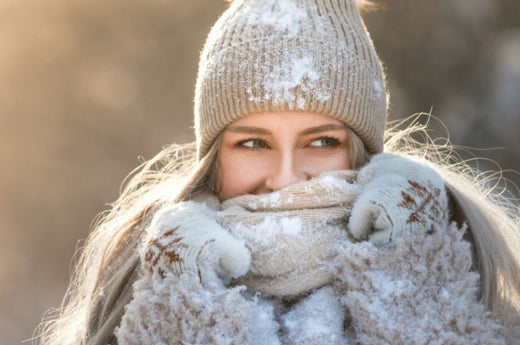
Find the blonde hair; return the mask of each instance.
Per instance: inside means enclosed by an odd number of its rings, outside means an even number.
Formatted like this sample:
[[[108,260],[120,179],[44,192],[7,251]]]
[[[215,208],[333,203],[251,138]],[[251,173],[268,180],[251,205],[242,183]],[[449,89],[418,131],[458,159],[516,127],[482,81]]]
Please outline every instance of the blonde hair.
[[[124,189],[110,211],[101,216],[81,252],[65,298],[60,309],[50,314],[40,327],[38,339],[40,344],[77,344],[101,345],[118,343],[113,334],[124,312],[124,308],[132,296],[132,285],[138,276],[139,266],[138,248],[145,228],[154,212],[164,204],[188,199],[197,194],[209,191],[213,184],[221,136],[218,136],[204,159],[197,161],[195,144],[173,145],[167,147],[149,161],[144,163],[130,175]],[[520,260],[515,248],[519,248],[518,211],[511,202],[489,190],[482,190],[469,173],[468,164],[453,161],[454,154],[449,143],[439,144],[430,140],[425,143],[413,139],[414,135],[427,133],[426,127],[412,120],[412,124],[402,131],[394,127],[387,130],[385,151],[419,156],[429,159],[443,177],[454,200],[454,210],[462,211],[469,226],[478,258],[477,266],[482,275],[482,301],[508,323],[516,322],[513,305],[520,295]],[[348,128],[349,135],[349,149],[352,169],[357,169],[366,163],[369,157],[359,137]]]
[[[138,247],[145,227],[154,211],[166,203],[180,201],[207,190],[209,173],[215,164],[220,139],[216,138],[215,143],[203,159],[197,161],[195,143],[180,145],[173,144],[165,148],[149,161],[143,163],[128,176],[120,196],[109,211],[100,215],[93,229],[79,255],[72,275],[70,284],[61,306],[56,310],[49,312],[37,330],[39,334],[36,339],[42,344],[107,344],[113,335],[113,330],[118,324],[126,305],[131,297],[131,285],[136,278],[139,266]]]

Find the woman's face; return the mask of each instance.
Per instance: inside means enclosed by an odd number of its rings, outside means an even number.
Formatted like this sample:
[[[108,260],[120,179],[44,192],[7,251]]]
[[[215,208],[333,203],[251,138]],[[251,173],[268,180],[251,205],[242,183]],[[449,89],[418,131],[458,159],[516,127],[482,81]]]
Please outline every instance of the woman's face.
[[[221,201],[243,194],[260,194],[272,192],[300,181],[305,181],[325,171],[349,169],[348,134],[344,124],[326,115],[306,112],[272,112],[249,115],[234,122],[224,130],[217,165],[216,188],[217,194]]]

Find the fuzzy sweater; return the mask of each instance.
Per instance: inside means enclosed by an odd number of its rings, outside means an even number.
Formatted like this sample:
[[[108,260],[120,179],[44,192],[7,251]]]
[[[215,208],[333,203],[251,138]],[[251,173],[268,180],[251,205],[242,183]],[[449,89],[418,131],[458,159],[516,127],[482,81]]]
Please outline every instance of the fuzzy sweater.
[[[416,234],[402,237],[383,247],[377,247],[368,242],[354,243],[345,241],[336,247],[337,254],[330,267],[336,278],[332,284],[290,301],[248,294],[244,285],[227,288],[218,285],[202,286],[196,276],[185,274],[178,278],[169,273],[162,279],[141,279],[135,285],[134,299],[127,307],[120,327],[115,331],[120,345],[213,344],[324,344],[505,344],[506,331],[477,299],[479,275],[471,270],[471,247],[462,238],[464,230],[453,225],[430,234]]]
[[[360,171],[354,182],[350,173],[329,175],[264,196],[249,196],[222,205],[231,207],[217,212],[197,202],[182,203],[158,213],[151,225],[148,241],[143,245],[141,278],[134,284],[133,300],[127,305],[120,325],[115,331],[119,345],[219,344],[286,345],[409,344],[513,344],[519,338],[491,314],[479,300],[479,275],[473,269],[471,245],[462,238],[467,228],[446,222],[446,202],[442,184],[430,170],[387,154],[374,160]],[[279,281],[285,287],[295,282],[288,291],[278,287]],[[346,232],[353,222],[358,230]],[[375,236],[367,233],[372,226]]]

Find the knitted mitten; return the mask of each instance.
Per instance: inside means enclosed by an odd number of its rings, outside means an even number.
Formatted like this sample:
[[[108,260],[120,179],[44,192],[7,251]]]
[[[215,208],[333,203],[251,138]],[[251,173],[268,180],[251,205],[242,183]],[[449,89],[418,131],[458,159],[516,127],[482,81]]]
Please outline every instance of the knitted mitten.
[[[361,169],[358,175],[358,181],[362,186],[362,192],[354,204],[349,221],[349,230],[356,239],[369,239],[372,243],[381,244],[390,242],[394,237],[406,232],[411,233],[420,229],[431,230],[433,225],[446,226],[448,221],[447,208],[447,195],[442,178],[434,169],[425,164],[404,156],[383,153],[373,157],[369,163]]]
[[[156,214],[147,230],[148,234],[142,258],[142,264],[145,271],[164,277],[167,272],[171,272],[178,277],[185,272],[195,273],[203,284],[211,281],[227,283],[230,279],[244,275],[248,270],[250,263],[250,254],[243,242],[233,237],[214,220],[214,211],[204,204],[191,201],[179,203],[161,210]]]

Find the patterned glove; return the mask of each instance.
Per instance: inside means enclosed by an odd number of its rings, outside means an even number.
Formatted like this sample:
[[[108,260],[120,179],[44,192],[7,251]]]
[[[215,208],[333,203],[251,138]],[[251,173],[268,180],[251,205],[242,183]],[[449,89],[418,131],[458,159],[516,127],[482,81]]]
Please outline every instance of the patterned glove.
[[[362,192],[354,204],[349,221],[349,230],[356,239],[367,239],[376,244],[382,244],[390,242],[396,236],[406,233],[411,233],[419,229],[431,230],[434,225],[446,226],[448,222],[447,201],[447,195],[442,178],[435,170],[424,163],[413,160],[409,157],[383,153],[373,157],[367,165],[361,169],[358,175],[358,181],[362,186]]]
[[[198,275],[200,280],[203,284],[214,282],[226,284],[229,280],[243,275],[248,271],[250,263],[250,254],[243,242],[233,237],[214,220],[214,211],[204,204],[191,201],[179,203],[159,211],[153,219],[148,229],[148,235],[142,258],[142,264],[145,271],[151,274],[157,274],[164,278],[167,273],[172,273],[178,277],[185,272],[190,272]]]

